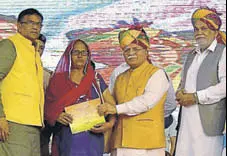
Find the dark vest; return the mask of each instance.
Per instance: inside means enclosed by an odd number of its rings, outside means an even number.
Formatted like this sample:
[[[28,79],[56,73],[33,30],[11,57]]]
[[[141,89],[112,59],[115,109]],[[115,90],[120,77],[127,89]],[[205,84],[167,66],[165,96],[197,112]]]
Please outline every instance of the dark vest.
[[[226,117],[226,98],[225,98],[220,101],[216,103],[205,105],[199,104],[199,111],[202,124],[205,133],[209,136],[213,136],[222,135],[224,128]],[[226,46],[221,44],[217,44],[215,51],[208,54],[202,63],[199,69],[197,79],[197,86],[196,90],[199,91],[215,85],[219,83],[218,70],[219,66],[219,62],[222,56],[224,50]],[[188,70],[192,63],[196,55],[196,53],[189,53],[185,63],[183,77],[181,85],[181,88],[185,88],[185,83]]]

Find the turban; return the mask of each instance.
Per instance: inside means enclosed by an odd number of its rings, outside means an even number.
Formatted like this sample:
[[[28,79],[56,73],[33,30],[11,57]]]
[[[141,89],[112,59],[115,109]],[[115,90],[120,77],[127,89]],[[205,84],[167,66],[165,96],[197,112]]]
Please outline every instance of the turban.
[[[144,29],[142,28],[136,27],[136,26],[132,28],[131,28],[128,30],[121,31],[119,34],[119,39],[120,47],[123,49],[127,46],[133,43],[138,45],[144,48],[144,49],[148,49],[150,46],[149,38],[146,33]]]
[[[218,43],[220,43],[226,45],[226,33],[225,33],[221,31],[220,30],[222,23],[220,16],[222,14],[216,13],[218,12],[214,9],[206,8],[200,8],[202,9],[198,9],[193,13],[192,18],[192,20],[193,26],[197,20],[199,20],[206,24],[207,24],[208,28],[214,31],[218,31],[217,39]]]

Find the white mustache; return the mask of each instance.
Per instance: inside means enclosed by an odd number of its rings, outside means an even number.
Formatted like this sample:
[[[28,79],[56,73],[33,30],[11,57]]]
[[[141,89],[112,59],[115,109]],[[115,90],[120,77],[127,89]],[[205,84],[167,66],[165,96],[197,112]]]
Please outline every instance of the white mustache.
[[[137,56],[128,56],[128,60],[129,59],[137,58]]]

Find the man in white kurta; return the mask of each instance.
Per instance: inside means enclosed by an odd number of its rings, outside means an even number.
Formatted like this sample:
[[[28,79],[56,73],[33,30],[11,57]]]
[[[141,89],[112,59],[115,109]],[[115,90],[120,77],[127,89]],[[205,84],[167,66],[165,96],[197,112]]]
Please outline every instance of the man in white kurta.
[[[226,48],[223,48],[222,54],[219,60],[218,65],[218,69],[217,73],[219,82],[216,84],[202,90],[197,90],[198,82],[198,76],[200,69],[206,60],[209,55],[217,52],[217,46],[221,45],[225,45],[225,41],[221,42],[221,35],[219,31],[220,25],[216,31],[211,25],[207,24],[207,23],[211,22],[211,18],[207,19],[208,15],[213,14],[213,18],[217,19],[218,15],[210,9],[198,9],[193,15],[193,24],[195,31],[195,38],[199,46],[192,52],[195,57],[194,58],[189,68],[188,68],[184,84],[185,84],[184,90],[178,91],[177,95],[177,99],[182,107],[180,127],[179,128],[178,140],[176,150],[176,156],[221,156],[223,148],[223,135],[215,135],[209,136],[205,131],[203,124],[201,120],[201,116],[199,108],[199,105],[210,105],[218,102],[226,98]],[[215,62],[210,62],[211,66]],[[215,22],[213,26],[216,27]]]
[[[200,118],[198,105],[194,105],[189,107],[182,107],[182,114],[181,125],[179,133],[177,147],[177,151],[176,156],[207,156],[205,155],[214,156],[219,156],[214,153],[221,153],[222,149],[222,144],[223,136],[215,136],[209,137],[204,133]],[[219,101],[226,96],[225,90],[226,84],[226,48],[219,63],[219,79],[221,80],[219,84],[203,90],[197,92],[200,105],[201,104],[211,104]],[[186,80],[185,92],[192,93],[196,92],[196,80],[199,68],[202,62],[208,53],[208,51],[201,53],[199,50],[193,62],[191,67],[189,68]],[[213,51],[218,41],[214,41],[214,42],[209,49],[209,50]],[[201,153],[201,155],[196,155],[193,153]]]

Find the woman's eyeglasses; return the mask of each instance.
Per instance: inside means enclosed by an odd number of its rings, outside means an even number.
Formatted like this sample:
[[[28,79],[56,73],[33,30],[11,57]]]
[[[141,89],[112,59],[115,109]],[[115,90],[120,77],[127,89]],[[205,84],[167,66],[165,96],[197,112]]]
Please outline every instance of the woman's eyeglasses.
[[[73,50],[72,53],[72,55],[77,55],[88,56],[88,52],[86,51]]]

